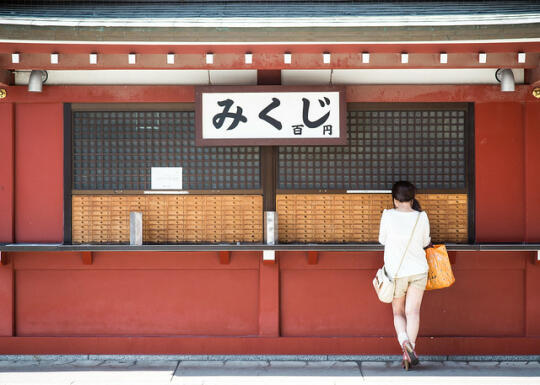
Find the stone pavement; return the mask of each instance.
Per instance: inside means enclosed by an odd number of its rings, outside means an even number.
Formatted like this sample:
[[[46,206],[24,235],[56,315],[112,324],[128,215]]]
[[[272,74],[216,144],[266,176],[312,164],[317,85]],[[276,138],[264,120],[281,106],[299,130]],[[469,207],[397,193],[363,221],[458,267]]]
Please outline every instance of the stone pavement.
[[[24,384],[39,385],[127,384],[240,385],[246,384],[283,385],[293,384],[326,385],[372,384],[427,384],[434,385],[457,384],[531,384],[540,385],[540,356],[480,356],[448,357],[444,356],[424,357],[420,365],[408,372],[401,369],[399,356],[126,356],[116,355],[108,356],[90,355],[62,356],[18,356],[0,355],[0,385]]]

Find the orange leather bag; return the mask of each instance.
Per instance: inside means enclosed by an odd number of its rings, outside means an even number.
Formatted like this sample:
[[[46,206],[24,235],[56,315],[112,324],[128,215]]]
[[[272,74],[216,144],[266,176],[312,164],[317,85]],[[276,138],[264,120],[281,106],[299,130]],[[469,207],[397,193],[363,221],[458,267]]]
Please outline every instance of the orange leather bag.
[[[447,251],[445,245],[435,245],[426,249],[426,258],[429,266],[428,275],[428,279],[426,287],[426,290],[431,290],[445,288],[451,286],[455,281]]]

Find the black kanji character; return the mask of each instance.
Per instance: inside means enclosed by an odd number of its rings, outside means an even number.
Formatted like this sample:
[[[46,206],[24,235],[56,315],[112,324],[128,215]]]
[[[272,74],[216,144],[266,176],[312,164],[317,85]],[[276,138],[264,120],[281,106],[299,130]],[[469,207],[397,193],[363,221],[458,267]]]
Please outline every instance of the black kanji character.
[[[302,128],[305,126],[301,124],[297,124],[299,125],[292,125],[294,135],[302,135]]]
[[[310,121],[308,116],[309,114],[310,101],[306,98],[302,98],[303,104],[303,120],[305,125],[310,128],[314,128],[319,126],[323,124],[328,118],[330,114],[330,111],[317,120],[315,121]],[[323,107],[330,105],[330,100],[324,96],[324,101],[319,99],[320,106]]]
[[[231,130],[235,128],[240,122],[247,122],[247,118],[242,115],[243,109],[238,106],[235,114],[228,111],[234,103],[230,98],[225,100],[216,102],[220,106],[225,107],[222,113],[216,114],[213,118],[213,124],[216,129],[221,128],[226,118],[232,118],[233,120],[227,130]]]
[[[280,105],[280,100],[276,98],[272,98],[272,102],[259,113],[259,118],[267,122],[277,129],[280,130],[282,129],[282,123],[275,119],[269,116],[268,115],[269,112],[276,108]]]
[[[332,125],[324,125],[323,128],[323,135],[326,135],[326,133],[329,133],[327,134],[332,135]]]

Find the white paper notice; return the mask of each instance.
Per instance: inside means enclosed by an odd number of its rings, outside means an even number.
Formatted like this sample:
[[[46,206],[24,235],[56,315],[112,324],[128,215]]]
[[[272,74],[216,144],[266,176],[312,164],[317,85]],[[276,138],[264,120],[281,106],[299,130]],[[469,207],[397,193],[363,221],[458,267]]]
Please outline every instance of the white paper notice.
[[[162,190],[182,190],[182,167],[151,167],[151,189],[153,190],[157,189]]]

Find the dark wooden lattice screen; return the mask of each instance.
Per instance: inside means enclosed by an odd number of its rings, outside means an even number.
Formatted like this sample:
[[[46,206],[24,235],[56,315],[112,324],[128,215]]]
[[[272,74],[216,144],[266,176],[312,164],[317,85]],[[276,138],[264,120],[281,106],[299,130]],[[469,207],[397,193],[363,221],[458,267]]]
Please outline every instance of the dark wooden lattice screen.
[[[381,190],[388,189],[396,180],[411,180],[419,189],[465,190],[467,186],[466,163],[466,126],[466,106],[417,107],[394,105],[386,106],[367,105],[360,110],[350,108],[348,115],[348,145],[319,147],[311,146],[279,147],[279,181],[278,185],[280,189],[330,189]]]
[[[72,127],[73,171],[73,190],[150,190],[151,167],[183,167],[183,188],[187,190],[260,189],[259,147],[195,147],[194,111],[167,111],[163,112],[147,111],[74,111],[73,116]]]

